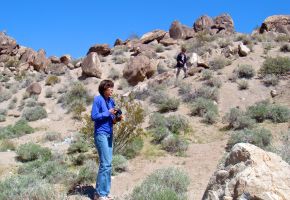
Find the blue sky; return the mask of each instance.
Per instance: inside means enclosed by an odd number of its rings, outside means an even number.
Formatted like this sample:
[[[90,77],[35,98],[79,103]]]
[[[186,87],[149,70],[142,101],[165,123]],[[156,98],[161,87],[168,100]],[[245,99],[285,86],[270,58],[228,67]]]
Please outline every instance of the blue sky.
[[[47,51],[47,56],[54,55],[60,56],[64,54],[70,54],[75,58],[83,57],[91,45],[99,43],[106,43],[113,45],[116,38],[126,39],[133,34],[141,35],[155,29],[162,29],[168,31],[172,21],[177,20],[184,24],[191,26],[198,17],[204,14],[214,17],[223,13],[229,13],[234,20],[236,31],[245,33],[249,33],[268,16],[276,14],[290,14],[290,1],[286,0],[266,0],[260,1],[256,0],[245,0],[241,1],[233,0],[186,0],[182,1],[148,0],[144,1],[122,0],[109,0],[105,1],[93,0],[25,0],[16,0],[12,1],[1,1],[0,24],[0,31],[6,31],[6,33],[16,39],[19,44],[32,48],[36,50],[43,48]]]

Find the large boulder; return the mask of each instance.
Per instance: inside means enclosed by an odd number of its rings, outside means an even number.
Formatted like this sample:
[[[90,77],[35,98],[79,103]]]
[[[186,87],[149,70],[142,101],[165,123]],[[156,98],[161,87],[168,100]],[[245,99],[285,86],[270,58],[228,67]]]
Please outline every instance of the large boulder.
[[[158,42],[164,45],[164,46],[168,46],[177,44],[177,41],[171,38],[164,38]]]
[[[156,72],[157,68],[157,62],[154,60],[147,57],[143,55],[139,55],[135,57],[131,57],[128,63],[124,69],[123,71],[123,75],[126,80],[127,78],[128,83],[131,85],[136,85],[140,82],[142,82],[145,78],[149,78]]]
[[[265,19],[260,28],[260,33],[262,33],[270,31],[282,33],[288,34],[289,36],[290,32],[290,15],[272,15],[274,16],[270,16]]]
[[[239,143],[234,146],[228,156],[226,157],[225,162],[221,168],[217,170],[211,178],[206,190],[203,196],[202,200],[237,199],[278,200],[285,200],[290,198],[290,166],[278,156],[273,153],[265,151],[251,144],[245,143]]]
[[[19,46],[14,39],[8,36],[3,32],[0,32],[0,55],[3,54],[11,54],[14,50],[15,49],[19,48]]]
[[[87,55],[91,53],[92,52],[96,52],[98,55],[107,56],[111,53],[111,50],[108,44],[97,44],[91,47],[90,48],[87,54]]]
[[[42,89],[39,83],[33,83],[27,87],[26,92],[28,92],[29,95],[39,95],[41,93]]]
[[[81,66],[82,68],[82,72],[84,76],[93,77],[101,78],[102,73],[101,70],[101,63],[99,59],[98,54],[94,52],[91,52],[86,56],[82,62]]]
[[[210,30],[211,28],[214,24],[214,22],[212,18],[206,15],[204,15],[202,16],[196,20],[193,26],[194,30],[197,32],[201,31]]]
[[[223,15],[217,16],[214,20],[214,26],[213,24],[212,29],[216,29],[216,33],[230,34],[234,33],[234,24],[233,20],[230,15],[226,14],[221,14]]]
[[[195,33],[195,31],[191,28],[187,26],[183,25],[178,21],[177,20],[173,22],[172,22],[171,26],[169,30],[169,34],[171,38],[176,39],[188,39],[194,37]]]
[[[72,60],[71,55],[67,54],[64,55],[60,57],[60,62],[66,65],[68,65],[71,61]]]
[[[245,45],[241,42],[242,43],[239,43],[238,47],[240,57],[241,56],[246,56],[250,53],[250,49]]]
[[[36,71],[40,71],[45,69],[46,67],[50,62],[46,57],[46,52],[42,49],[41,49],[37,52],[36,53],[33,49],[27,48],[20,58],[21,63],[22,62],[25,62],[32,66]]]
[[[155,40],[159,41],[158,42],[165,36],[166,32],[162,30],[155,30],[153,31],[145,34],[140,38],[140,42],[144,44],[147,44]]]

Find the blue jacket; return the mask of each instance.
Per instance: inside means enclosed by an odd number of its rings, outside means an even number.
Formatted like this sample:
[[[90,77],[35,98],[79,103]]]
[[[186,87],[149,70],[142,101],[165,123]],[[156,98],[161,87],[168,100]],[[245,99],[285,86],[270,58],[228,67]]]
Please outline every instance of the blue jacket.
[[[112,134],[113,132],[113,123],[114,115],[109,112],[109,108],[110,109],[115,107],[115,103],[113,99],[114,98],[110,98],[105,101],[105,99],[100,95],[94,97],[93,106],[92,104],[91,118],[94,122],[94,133],[97,134],[101,132],[104,132],[108,134]]]

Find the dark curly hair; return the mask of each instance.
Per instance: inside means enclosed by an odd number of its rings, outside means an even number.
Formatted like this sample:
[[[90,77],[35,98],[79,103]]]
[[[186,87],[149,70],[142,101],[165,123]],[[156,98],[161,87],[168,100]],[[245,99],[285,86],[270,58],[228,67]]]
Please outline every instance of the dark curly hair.
[[[104,95],[105,90],[107,90],[109,88],[113,88],[114,86],[114,85],[113,81],[109,80],[102,80],[99,85],[99,92],[103,97]]]

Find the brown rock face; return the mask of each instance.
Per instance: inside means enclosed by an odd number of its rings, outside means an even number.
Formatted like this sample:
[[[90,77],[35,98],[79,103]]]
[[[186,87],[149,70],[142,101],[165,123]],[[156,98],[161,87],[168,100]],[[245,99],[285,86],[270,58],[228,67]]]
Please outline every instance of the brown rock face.
[[[206,30],[210,30],[211,28],[214,24],[214,22],[212,18],[206,15],[204,15],[202,16],[196,20],[193,26],[195,31],[197,32]]]
[[[164,45],[164,46],[168,46],[173,45],[178,43],[173,39],[171,38],[163,38],[163,39],[158,42]]]
[[[230,15],[226,14],[222,14],[224,15],[217,16],[214,20],[214,25],[212,27],[213,29],[217,29],[217,33],[219,33],[230,34],[234,32],[234,24],[233,20]]]
[[[33,67],[36,71],[40,71],[45,69],[46,67],[50,62],[46,57],[46,52],[42,49],[41,49],[37,52],[29,48],[25,50],[24,54],[20,57],[20,61],[22,62],[26,62]]]
[[[145,78],[149,78],[154,74],[157,69],[157,63],[155,63],[151,58],[151,60],[147,57],[143,55],[139,55],[135,57],[133,57],[131,58],[126,66],[123,71],[123,75],[127,80],[130,85],[136,85],[140,82],[142,82]]]
[[[268,200],[272,199],[279,200],[285,200],[290,198],[290,166],[278,156],[273,153],[267,152],[251,144],[245,143],[239,143],[234,146],[227,157],[223,168],[217,170],[211,178],[203,197],[202,200],[227,199],[255,199]]]
[[[87,54],[87,55],[92,52],[96,52],[98,55],[107,56],[111,53],[111,49],[110,49],[108,44],[97,44],[91,47],[90,48]]]
[[[183,37],[183,31],[181,23],[178,21],[174,21],[171,25],[171,26],[169,30],[170,37],[174,39],[182,39]]]
[[[275,32],[284,33],[288,35],[290,34],[290,15],[272,15],[274,16],[269,16],[269,17],[265,19],[260,28],[260,33],[265,33],[263,32],[271,31]]]
[[[98,54],[94,52],[91,52],[85,57],[81,65],[82,69],[83,76],[84,75],[90,77],[94,77],[101,78],[102,73],[101,70],[101,63],[99,59]]]
[[[34,94],[39,95],[41,93],[42,89],[39,83],[33,83],[25,90],[30,94],[28,95],[33,95]]]
[[[72,60],[70,55],[68,54],[64,55],[60,57],[60,62],[66,65],[68,65],[71,61]]]
[[[0,32],[0,55],[3,54],[8,54],[10,55],[15,49],[19,48],[19,45],[17,45],[16,41],[10,37],[5,34],[4,32]]]
[[[165,36],[166,32],[162,30],[155,30],[151,32],[145,34],[141,37],[140,42],[144,44],[147,44],[155,40],[159,41],[158,42]]]

